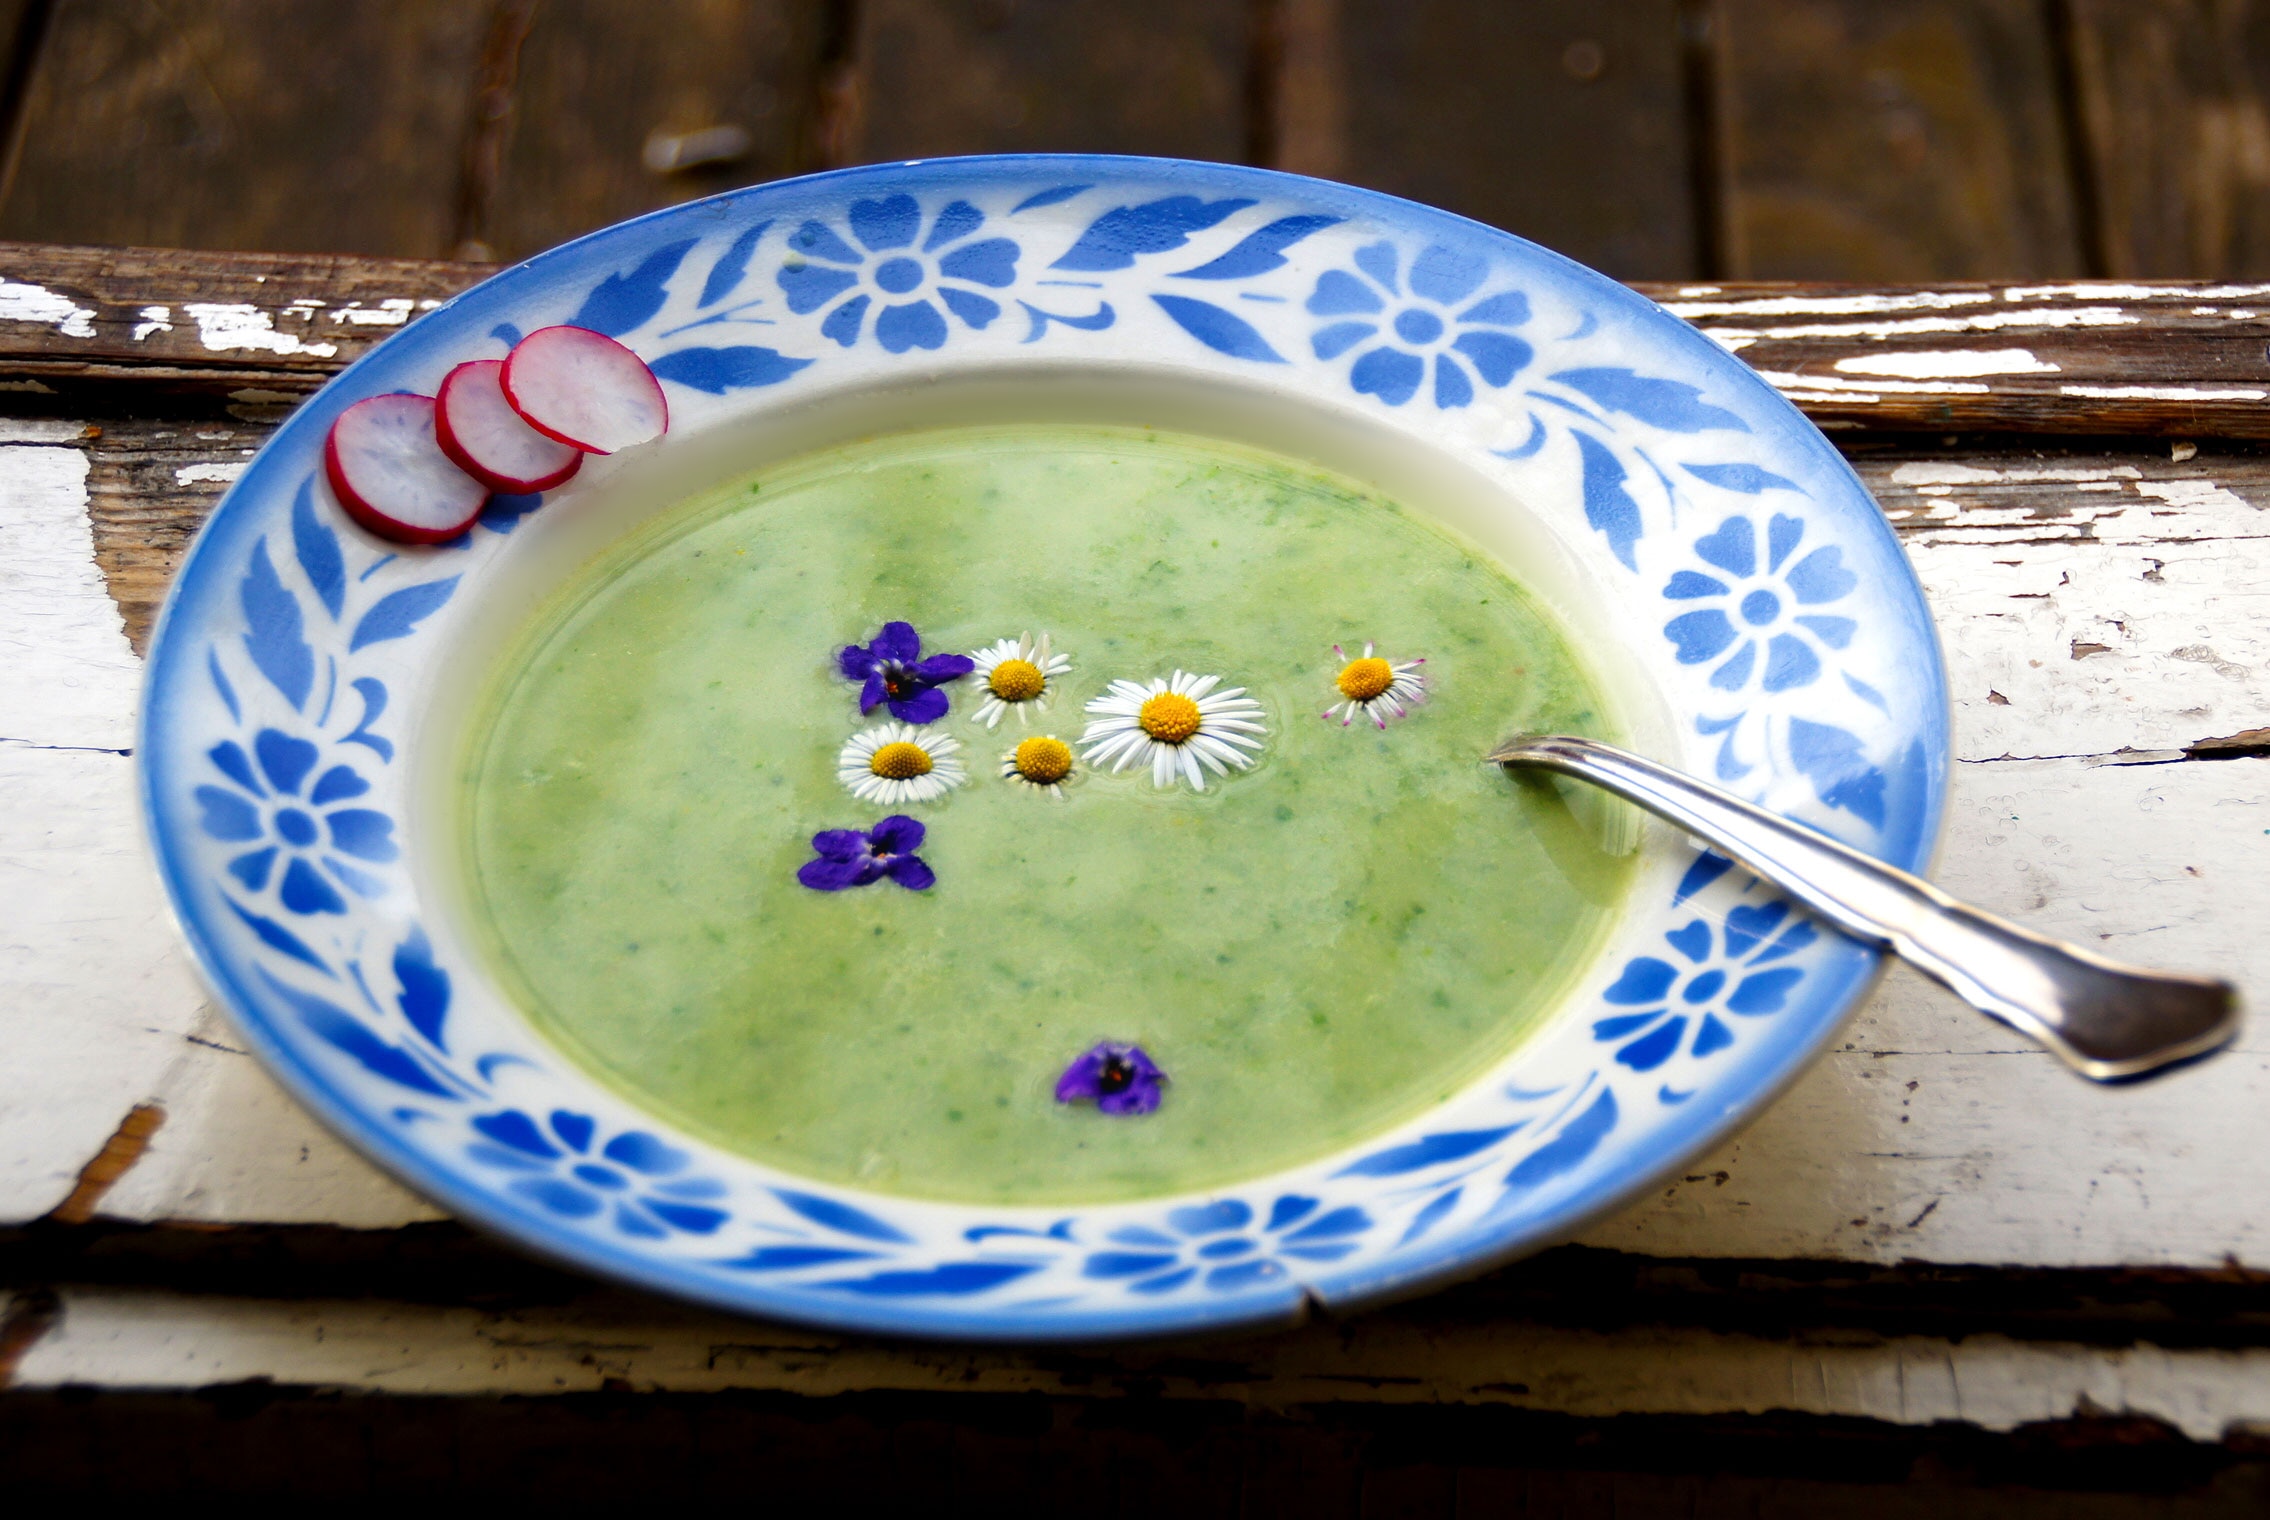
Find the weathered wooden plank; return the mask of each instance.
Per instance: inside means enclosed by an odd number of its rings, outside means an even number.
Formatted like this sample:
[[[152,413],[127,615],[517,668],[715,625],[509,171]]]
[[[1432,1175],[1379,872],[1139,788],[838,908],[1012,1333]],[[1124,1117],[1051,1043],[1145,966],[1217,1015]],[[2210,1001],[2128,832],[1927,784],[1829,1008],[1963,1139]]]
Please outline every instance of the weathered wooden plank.
[[[147,1289],[65,1288],[59,1318],[20,1360],[12,1387],[189,1389],[251,1382],[408,1395],[770,1391],[825,1397],[872,1390],[1078,1396],[1093,1399],[1204,1399],[1258,1411],[1285,1412],[1355,1400],[1388,1405],[1545,1411],[1576,1417],[1785,1413],[1876,1420],[1895,1427],[1957,1421],[1997,1432],[2089,1411],[2159,1422],[2203,1442],[2270,1417],[2270,1349],[2184,1351],[2015,1341],[1987,1334],[1955,1342],[1922,1336],[1769,1337],[1642,1327],[1607,1333],[1510,1321],[1460,1323],[1454,1336],[1410,1313],[1377,1314],[1260,1339],[1216,1339],[1203,1345],[1028,1352],[970,1347],[907,1348],[728,1318],[615,1295],[510,1311],[366,1300],[279,1300],[182,1296]]]
[[[857,107],[844,144],[850,162],[988,152],[1049,151],[1151,154],[1234,161],[1247,156],[1246,90],[1247,7],[1208,0],[1160,0],[1134,7],[1107,0],[863,0],[855,54]]]
[[[2247,0],[2071,0],[2070,48],[2088,163],[2094,175],[2104,270],[2112,275],[2241,278],[2270,274],[2270,21],[2270,7]]]
[[[1337,140],[1292,137],[1302,156],[1284,165],[1395,193],[1495,224],[1625,279],[1676,279],[1703,269],[1692,195],[1678,0],[1536,0],[1515,6],[1483,0],[1336,0],[1338,37],[1331,53],[1339,106]],[[1319,45],[1297,30],[1292,40]]]
[[[492,198],[473,210],[460,256],[518,258],[625,218],[699,196],[816,167],[808,150],[826,21],[824,0],[647,0],[628,6],[606,0],[543,0],[521,41]]]
[[[1821,425],[1846,432],[2002,432],[2270,438],[2270,284],[2088,282],[1867,287],[1746,283],[1637,286],[1750,362]],[[310,257],[0,244],[0,387],[36,386],[91,397],[110,392],[203,394],[247,408],[295,401],[412,317],[492,272],[489,265],[340,256]]]
[[[2055,88],[2055,65],[2042,7],[2033,0],[1720,0],[1728,141],[1727,191],[1729,272],[1746,277],[1893,280],[2074,275],[2084,270]]]
[[[212,0],[190,7],[145,0],[57,0],[26,103],[18,162],[0,218],[0,231],[11,237],[96,244],[179,244],[203,247],[329,250],[433,256],[448,251],[462,144],[486,9],[462,0]]]

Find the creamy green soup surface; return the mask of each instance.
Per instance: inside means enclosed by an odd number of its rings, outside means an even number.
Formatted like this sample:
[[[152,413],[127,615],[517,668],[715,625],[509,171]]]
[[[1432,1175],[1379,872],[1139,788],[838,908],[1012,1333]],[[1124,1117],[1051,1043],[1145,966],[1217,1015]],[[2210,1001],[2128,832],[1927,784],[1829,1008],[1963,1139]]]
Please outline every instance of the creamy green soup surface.
[[[459,796],[472,912],[498,973],[547,1035],[636,1102],[726,1146],[812,1179],[986,1204],[1101,1202],[1210,1186],[1317,1158],[1447,1098],[1530,1030],[1603,939],[1631,871],[1621,843],[1550,784],[1516,781],[1480,760],[1495,740],[1525,730],[1606,732],[1599,699],[1554,621],[1483,555],[1378,495],[1285,457],[1145,430],[1039,424],[892,436],[770,469],[690,501],[579,573],[509,651],[473,725]],[[924,732],[959,739],[968,782],[935,802],[882,806],[856,799],[838,778],[838,751],[889,713],[862,715],[836,654],[894,619],[913,623],[928,653],[967,653],[1027,631],[1072,659],[1041,711],[982,726],[977,679],[950,682],[951,712]],[[1033,733],[1077,742],[1109,681],[1216,674],[1262,703],[1267,736],[1253,768],[1160,791],[1147,767],[1074,773],[1060,797],[1003,780],[1002,757]],[[798,885],[817,830],[869,828],[890,812],[920,819],[935,886],[914,892],[890,880],[830,893]],[[1170,1077],[1155,1113],[1114,1117],[1052,1096],[1067,1063],[1102,1039],[1140,1044]],[[1423,657],[1428,700],[1385,729],[1324,719],[1339,672],[1367,640],[1395,661]]]

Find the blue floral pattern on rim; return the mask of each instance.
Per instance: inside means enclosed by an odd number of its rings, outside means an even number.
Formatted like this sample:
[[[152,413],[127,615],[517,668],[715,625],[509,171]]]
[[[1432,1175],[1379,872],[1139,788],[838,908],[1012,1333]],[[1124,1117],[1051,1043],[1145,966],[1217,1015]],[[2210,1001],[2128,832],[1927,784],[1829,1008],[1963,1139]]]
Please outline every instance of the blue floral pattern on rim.
[[[247,471],[192,550],[154,644],[140,756],[160,865],[200,958],[255,1045],[295,1091],[402,1176],[460,1212],[592,1268],[732,1307],[867,1330],[1020,1337],[1162,1332],[1274,1318],[1465,1270],[1551,1240],[1721,1134],[1746,1095],[1773,1086],[1817,1049],[1874,968],[1868,952],[1826,933],[1723,858],[1670,851],[1572,1009],[1467,1092],[1350,1152],[1202,1196],[1065,1210],[958,1207],[815,1185],[715,1149],[627,1106],[536,1039],[421,896],[405,743],[476,586],[547,530],[540,497],[497,502],[480,530],[442,551],[393,552],[347,524],[320,480],[322,432],[351,400],[390,389],[428,390],[453,363],[564,319],[616,335],[652,364],[685,427],[745,426],[781,396],[1045,356],[1170,370],[1364,414],[1495,479],[1549,522],[1624,625],[1659,631],[1634,649],[1689,760],[1912,869],[1924,863],[1945,779],[1944,691],[1920,595],[1872,504],[1828,446],[1741,365],[1633,294],[1506,236],[1379,196],[1245,169],[1136,160],[1030,158],[882,167],[763,187],[615,227],[506,273],[405,330],[301,410]]]

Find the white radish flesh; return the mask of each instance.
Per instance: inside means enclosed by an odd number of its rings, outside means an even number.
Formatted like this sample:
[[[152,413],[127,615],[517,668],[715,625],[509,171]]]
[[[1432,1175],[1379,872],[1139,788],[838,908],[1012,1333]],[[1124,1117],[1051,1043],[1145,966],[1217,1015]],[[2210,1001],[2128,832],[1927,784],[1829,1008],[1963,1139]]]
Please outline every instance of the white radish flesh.
[[[334,423],[324,446],[326,473],[336,496],[351,517],[371,532],[397,542],[443,543],[469,528],[488,498],[488,488],[454,464],[442,451],[435,438],[435,401],[423,396],[392,394],[367,398],[346,409]]]
[[[659,437],[668,429],[668,407],[661,386],[649,368],[632,351],[607,336],[582,328],[562,325],[541,329],[528,335],[507,355],[501,375],[503,392],[516,412],[542,434],[588,453],[609,454]]]
[[[578,449],[537,432],[510,405],[501,388],[502,360],[478,360],[456,366],[444,379],[436,397],[436,439],[443,452],[460,467],[494,491],[517,495],[538,492],[560,485],[576,473],[584,456]]]

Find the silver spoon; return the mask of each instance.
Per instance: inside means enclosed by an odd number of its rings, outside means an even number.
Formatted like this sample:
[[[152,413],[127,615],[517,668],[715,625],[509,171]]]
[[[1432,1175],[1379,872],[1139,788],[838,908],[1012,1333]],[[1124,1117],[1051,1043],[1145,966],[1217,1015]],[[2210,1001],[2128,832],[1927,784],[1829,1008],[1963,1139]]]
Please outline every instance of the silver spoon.
[[[1951,898],[1928,883],[1808,827],[1753,805],[1701,780],[1600,741],[1570,736],[1527,736],[1508,742],[1487,758],[1502,765],[1541,768],[1593,783],[1700,837],[1801,901],[1848,936],[1892,951],[1978,1008],[2038,1041],[2082,1075],[2099,1081],[2140,1077],[2213,1050],[2233,1039],[2241,1022],[2235,988],[2220,979],[2131,968],[2028,930]]]

